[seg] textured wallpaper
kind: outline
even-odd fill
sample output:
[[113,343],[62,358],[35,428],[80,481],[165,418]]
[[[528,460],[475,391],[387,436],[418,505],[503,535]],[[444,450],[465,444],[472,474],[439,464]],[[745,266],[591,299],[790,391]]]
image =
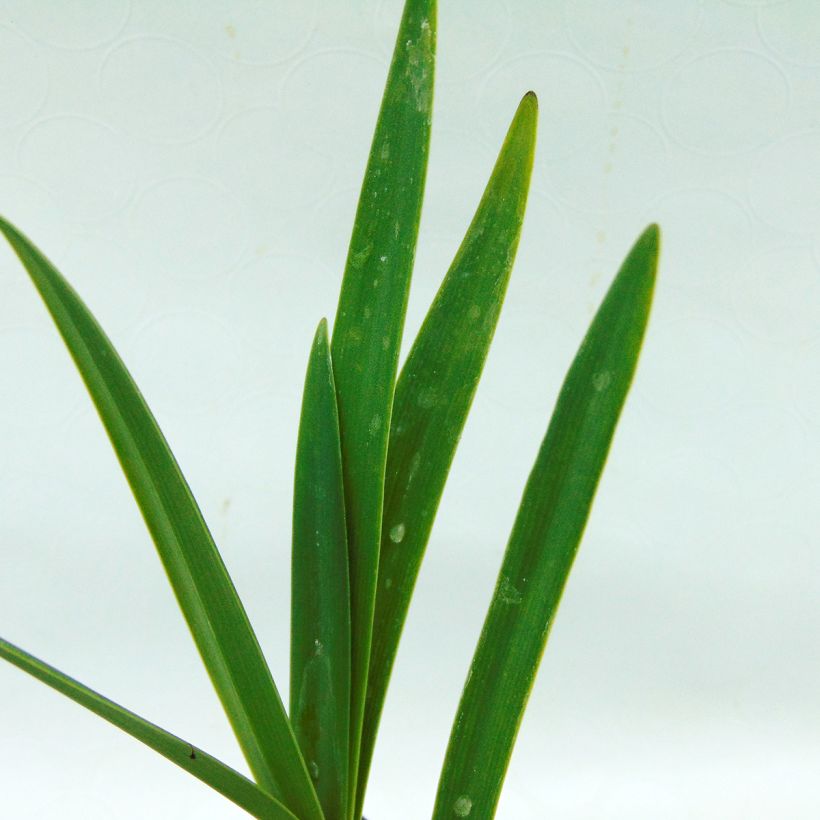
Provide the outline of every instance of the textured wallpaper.
[[[369,820],[416,820],[429,815],[450,726],[517,505],[566,368],[602,295],[634,238],[650,220],[665,233],[655,306],[639,370],[524,721],[497,816],[502,820],[690,820],[809,820],[820,816],[820,9],[808,0],[439,0],[439,59],[428,184],[405,338],[406,350],[464,233],[520,96],[533,88],[541,105],[537,158],[524,234],[499,328],[433,531],[387,700],[366,809]],[[285,695],[287,686],[290,510],[296,427],[307,352],[317,319],[333,315],[358,192],[401,8],[401,0],[176,0],[0,0],[0,210],[45,250],[94,310],[140,384],[197,495]],[[89,399],[23,270],[4,245],[0,251],[0,635],[239,767],[244,766]],[[0,666],[0,815],[11,818],[240,818],[242,812],[126,736],[8,666]]]

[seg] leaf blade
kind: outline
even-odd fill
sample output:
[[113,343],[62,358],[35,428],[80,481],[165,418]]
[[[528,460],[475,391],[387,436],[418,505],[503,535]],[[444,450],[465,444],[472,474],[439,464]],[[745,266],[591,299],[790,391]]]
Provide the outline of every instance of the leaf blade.
[[154,750],[256,817],[268,820],[296,820],[295,816],[281,803],[243,775],[198,748],[119,705],[19,648],[0,638],[0,657],[86,708]]
[[435,0],[406,0],[360,196],[331,341],[341,434],[350,566],[351,612],[351,657],[350,773],[351,795],[355,793],[377,577],[387,439],[399,351],[415,249],[427,164],[432,104],[435,45]]
[[282,703],[244,609],[196,503],[162,433],[124,364],[89,310],[60,273],[30,241],[10,223],[0,218],[0,228],[29,274],[50,313],[86,385],[133,492],[201,656],[255,778],[268,791],[280,798],[297,815],[318,820],[323,816]]
[[533,162],[538,110],[537,99],[530,91],[519,104],[478,207],[460,247],[429,310],[397,382],[388,451],[378,585],[359,778],[365,784],[389,679],[413,590],[445,482],[482,371],[500,313],[522,227]]
[[433,820],[464,816],[479,820],[493,816],[517,732],[553,618],[582,535],[619,415],[633,377],[650,309],[658,255],[659,231],[651,225],[635,243],[598,311],[565,380],[546,434],[525,489],[494,593],[456,715],[441,776]]
[[290,713],[294,731],[308,765],[326,818],[342,818],[347,816],[349,741],[350,679],[350,607],[346,526],[338,418],[326,320],[321,321],[315,335],[307,371],[297,445],[294,492],[291,627]]

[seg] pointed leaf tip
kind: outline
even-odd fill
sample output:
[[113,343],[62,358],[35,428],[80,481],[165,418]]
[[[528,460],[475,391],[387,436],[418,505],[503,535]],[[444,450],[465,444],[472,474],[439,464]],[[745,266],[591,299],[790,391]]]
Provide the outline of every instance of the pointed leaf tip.
[[660,226],[656,223],[651,223],[645,229],[638,239],[635,244],[635,250],[639,247],[645,248],[648,251],[653,251],[656,257],[659,253],[661,242],[661,231]]
[[450,820],[466,794],[482,818],[492,818],[529,694],[560,599],[586,525],[599,480],[636,367],[650,311],[658,259],[659,228],[652,223],[634,244],[598,309],[566,377],[522,499],[475,656],[467,678],[449,742],[433,816],[434,820]]
[[516,112],[515,121],[524,118],[531,119],[534,125],[537,120],[539,108],[537,98],[534,92],[530,91],[522,97]]

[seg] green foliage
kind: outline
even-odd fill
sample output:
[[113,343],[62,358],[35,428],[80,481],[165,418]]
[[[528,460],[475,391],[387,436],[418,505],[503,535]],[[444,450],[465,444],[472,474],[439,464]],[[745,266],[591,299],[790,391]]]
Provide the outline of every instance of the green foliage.
[[[322,319],[312,345],[306,377],[296,459],[293,526],[290,706],[288,717],[241,603],[190,490],[158,426],[118,354],[78,295],[36,246],[5,219],[0,226],[43,299],[87,387],[129,483],[206,668],[246,758],[253,781],[193,746],[107,699],[2,639],[0,656],[137,738],[258,818],[353,820],[360,817],[380,716],[403,625],[445,482],[494,334],[520,236],[533,162],[538,105],[531,91],[521,101],[473,219],[398,377],[398,360],[424,188],[431,119],[436,31],[435,0],[407,0],[362,187],[332,337]],[[570,369],[523,496],[496,587],[455,720],[440,781],[434,818],[492,818],[521,718],[570,568],[578,547],[619,416],[634,373],[650,309],[658,256],[659,230],[651,225],[634,245],[603,302]]]
[[476,214],[420,330],[397,382],[385,479],[384,521],[379,560],[379,578],[360,767],[360,783],[365,785],[390,674],[415,583],[453,456],[479,379],[500,312],[523,221],[534,153],[538,107],[534,93],[525,95],[514,118]]
[[438,792],[434,820],[449,818],[462,806],[474,820],[484,820],[493,816],[518,728],[551,625],[585,526],[618,419],[634,373],[650,309],[658,255],[658,228],[651,225],[635,244],[600,307],[568,373],[524,493],[453,726]]
[[348,555],[338,415],[326,320],[322,320],[316,332],[307,372],[297,446],[294,497],[292,565],[290,711],[294,729],[327,817],[346,817],[348,801],[351,629]]
[[373,627],[380,546],[385,464],[396,374],[425,181],[432,109],[436,22],[436,0],[408,0],[405,6],[365,174],[346,263],[331,344],[341,435],[349,554],[351,633],[350,782],[351,808],[355,803],[357,774]]

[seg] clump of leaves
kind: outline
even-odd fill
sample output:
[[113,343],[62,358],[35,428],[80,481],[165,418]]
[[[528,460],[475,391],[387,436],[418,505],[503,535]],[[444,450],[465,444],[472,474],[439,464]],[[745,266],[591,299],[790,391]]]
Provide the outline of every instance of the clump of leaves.
[[[434,0],[407,0],[361,192],[331,339],[325,319],[319,322],[308,363],[296,457],[293,527],[290,704],[286,711],[243,607],[189,487],[152,414],[110,341],[74,290],[35,245],[5,219],[0,226],[39,291],[91,395],[147,525],[189,628],[247,761],[253,780],[1,639],[0,656],[142,741],[259,819],[348,820],[360,818],[382,705],[410,599],[448,472],[496,326],[519,239],[532,168],[537,116],[536,95],[527,93],[518,107],[479,206],[400,373],[398,361],[426,172],[431,117],[436,29]],[[649,313],[658,257],[659,231],[651,225],[633,246],[598,311],[569,370],[525,490],[453,726],[434,809],[434,818],[492,818],[534,676],[578,545],[636,364]]]

